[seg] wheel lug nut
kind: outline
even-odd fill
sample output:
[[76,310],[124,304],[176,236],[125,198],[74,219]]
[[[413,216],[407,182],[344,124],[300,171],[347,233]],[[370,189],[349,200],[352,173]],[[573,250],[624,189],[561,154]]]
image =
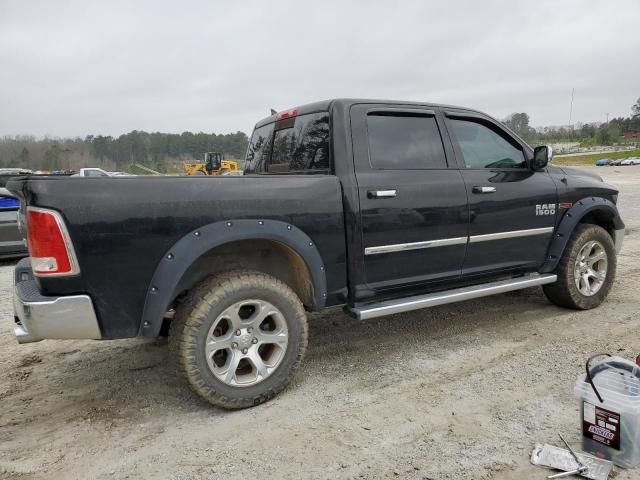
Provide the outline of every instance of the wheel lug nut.
[[245,354],[249,351],[247,350],[249,349],[245,348],[243,350],[242,348],[242,353]]
[[238,347],[238,344],[234,342],[233,344],[232,342],[232,348],[235,349]]
[[253,338],[252,341],[253,344],[257,344],[258,343],[258,339],[257,338]]
[[238,336],[242,335],[241,334],[241,330],[239,329],[235,331],[235,335]]

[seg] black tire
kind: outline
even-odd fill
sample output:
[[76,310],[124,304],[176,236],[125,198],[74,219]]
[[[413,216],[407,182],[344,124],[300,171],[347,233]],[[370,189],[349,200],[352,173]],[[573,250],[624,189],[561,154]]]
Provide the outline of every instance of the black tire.
[[[575,229],[565,249],[555,272],[558,277],[557,283],[543,285],[543,290],[548,299],[555,304],[567,308],[585,310],[597,307],[605,300],[614,282],[616,271],[616,255],[614,243],[608,232],[600,226],[589,224],[579,224]],[[592,240],[599,242],[605,248],[607,264],[606,276],[600,289],[592,296],[583,295],[578,288],[574,275],[577,257],[583,247]]]
[[[170,351],[180,373],[200,396],[215,406],[231,409],[251,407],[272,399],[288,385],[299,366],[306,350],[308,333],[306,313],[300,300],[290,287],[279,280],[263,273],[240,271],[227,273],[207,279],[191,290],[177,309],[170,327],[169,344]],[[286,323],[288,343],[275,370],[256,384],[248,386],[229,385],[214,375],[207,362],[205,352],[205,343],[210,329],[215,321],[228,307],[247,299],[264,300],[279,309]]]

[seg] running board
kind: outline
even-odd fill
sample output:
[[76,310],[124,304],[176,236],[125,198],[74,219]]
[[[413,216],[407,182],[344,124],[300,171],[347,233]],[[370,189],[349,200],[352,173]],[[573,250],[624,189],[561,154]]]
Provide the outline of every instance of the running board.
[[375,304],[371,304],[353,307],[350,311],[357,319],[364,320],[440,305],[478,298],[555,282],[558,276],[551,274],[531,275],[505,280],[422,295],[386,301]]

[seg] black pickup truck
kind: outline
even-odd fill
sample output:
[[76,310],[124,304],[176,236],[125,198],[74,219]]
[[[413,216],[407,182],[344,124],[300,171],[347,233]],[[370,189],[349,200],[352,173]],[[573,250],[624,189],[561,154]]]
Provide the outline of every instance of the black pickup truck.
[[284,389],[300,364],[307,345],[307,313],[341,305],[356,318],[365,319],[540,285],[552,303],[581,310],[596,307],[605,299],[612,285],[625,228],[616,206],[618,191],[593,174],[551,165],[551,148],[544,146],[533,149],[501,123],[480,112],[464,108],[423,103],[339,99],[306,105],[265,118],[256,125],[248,146],[244,177],[129,177],[111,178],[25,177],[11,181],[7,187],[22,200],[21,223],[31,254],[15,267],[15,335],[23,343],[47,339],[112,339],[169,334],[169,347],[182,374],[202,397],[216,405],[238,409],[267,401]]

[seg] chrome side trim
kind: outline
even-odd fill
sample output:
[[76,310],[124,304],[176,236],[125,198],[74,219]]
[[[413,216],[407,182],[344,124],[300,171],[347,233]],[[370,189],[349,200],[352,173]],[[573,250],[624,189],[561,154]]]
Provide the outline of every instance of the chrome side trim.
[[455,245],[469,243],[522,237],[527,236],[552,234],[554,227],[545,227],[541,228],[511,231],[465,237],[460,237],[408,243],[387,245],[370,247],[365,247],[365,255],[371,255],[404,251],[427,248]]
[[481,235],[469,236],[469,243],[473,243],[487,241],[505,239],[522,237],[526,236],[541,235],[551,234],[555,227],[545,227],[543,228],[539,228],[522,230],[502,232]]
[[423,295],[387,301],[376,304],[355,307],[350,310],[358,319],[363,320],[375,318],[386,315],[394,314],[440,305],[478,298],[525,288],[552,283],[557,280],[557,276],[552,274],[532,275],[467,287]]
[[455,238],[441,239],[408,243],[388,245],[369,247],[365,247],[365,255],[371,255],[396,252],[428,248],[455,245],[467,243],[467,237],[457,237]]

